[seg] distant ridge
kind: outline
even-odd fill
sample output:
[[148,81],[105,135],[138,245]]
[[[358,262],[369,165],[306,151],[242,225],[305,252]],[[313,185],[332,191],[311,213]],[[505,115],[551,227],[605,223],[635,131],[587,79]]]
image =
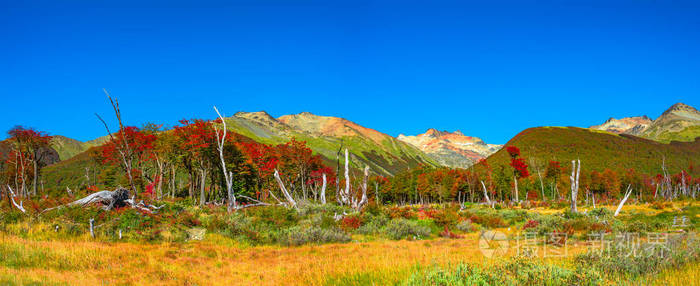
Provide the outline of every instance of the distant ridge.
[[700,112],[693,107],[682,103],[676,103],[661,114],[655,121],[646,116],[627,117],[619,119],[611,118],[606,121],[602,124],[588,127],[592,129],[601,130],[617,134],[630,134],[662,142],[679,141],[689,142],[694,141],[696,137],[700,137]]
[[481,139],[476,137],[466,136],[460,131],[451,132],[445,131],[441,131],[431,128],[424,133],[414,136],[407,136],[402,134],[397,137],[400,140],[408,143],[418,148],[429,155],[442,165],[452,167],[467,168],[501,148],[501,145],[491,144],[487,144]]

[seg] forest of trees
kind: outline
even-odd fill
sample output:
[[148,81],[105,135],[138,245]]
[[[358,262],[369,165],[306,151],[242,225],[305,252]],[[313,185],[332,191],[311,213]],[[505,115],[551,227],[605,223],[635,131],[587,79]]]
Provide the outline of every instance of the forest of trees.
[[[215,126],[220,125],[221,121],[195,120],[181,120],[180,124],[168,129],[156,124],[147,124],[140,128],[128,126],[115,133],[106,143],[89,151],[91,161],[85,172],[84,188],[93,190],[131,185],[138,196],[149,199],[176,198],[188,198],[199,204],[226,201],[226,184],[217,150]],[[507,150],[512,157],[509,165],[490,166],[485,159],[467,170],[423,166],[409,170],[393,177],[371,176],[369,180],[368,199],[387,204],[400,204],[450,202],[480,202],[484,200],[481,181],[487,190],[490,198],[497,201],[552,200],[566,200],[570,186],[569,175],[571,168],[567,162],[548,161],[545,165],[531,158],[524,158],[517,147],[509,146]],[[292,139],[285,144],[271,145],[259,143],[230,131],[225,139],[223,155],[227,168],[233,176],[232,187],[235,195],[261,201],[270,201],[283,196],[273,174],[277,169],[285,186],[301,200],[319,200],[322,176],[326,175],[329,191],[326,195],[327,201],[336,201],[338,188],[345,184],[345,178],[339,178],[336,173],[342,163],[339,157],[338,166],[325,166],[321,157],[306,146],[305,142]],[[43,150],[50,146],[51,137],[45,132],[19,126],[8,131],[9,150],[2,161],[2,186],[11,186],[18,196],[43,196],[41,175]],[[632,186],[634,198],[653,198],[663,178],[663,174],[642,174],[631,168],[622,173],[610,169],[586,171],[584,160],[580,182],[582,199],[588,200],[591,195],[600,200],[619,198],[628,185]],[[698,185],[700,178],[693,178],[694,166],[690,164],[689,168],[671,176],[674,184]],[[350,176],[360,177],[356,169]],[[119,153],[129,150],[125,157]]]
[[[334,166],[329,166],[302,141],[293,139],[283,144],[272,145],[260,143],[226,129],[226,123],[221,115],[216,120],[184,119],[172,127],[149,123],[139,127],[123,125],[118,103],[110,98],[119,126],[118,131],[113,133],[99,115],[110,138],[100,146],[89,149],[80,161],[64,164],[54,172],[51,183],[44,184],[42,169],[51,162],[45,157],[50,156],[52,137],[45,132],[20,126],[11,129],[0,153],[0,181],[3,193],[11,196],[32,197],[60,196],[65,194],[58,189],[63,181],[81,182],[73,188],[92,192],[126,186],[140,199],[159,200],[166,198],[185,198],[200,206],[207,203],[224,204],[285,204],[295,205],[297,201],[334,201],[360,208],[369,201],[385,204],[416,204],[454,202],[479,202],[491,200],[505,202],[520,202],[528,200],[551,201],[566,201],[573,179],[568,176],[572,170],[568,162],[544,161],[538,158],[526,158],[515,145],[505,147],[510,159],[508,164],[492,166],[484,159],[469,169],[457,169],[420,166],[391,177],[372,175],[370,168],[352,164],[346,148],[343,159],[341,146]],[[672,186],[680,186],[686,194],[689,187],[696,191],[700,186],[700,179],[692,163],[678,174],[668,174],[663,164],[658,174],[643,174],[632,168],[623,171],[607,169],[601,171],[587,170],[584,157],[579,159],[584,163],[577,183],[582,200],[602,200],[620,198],[629,187],[637,200],[657,197],[660,189],[667,196]],[[71,196],[70,186],[63,184]]]

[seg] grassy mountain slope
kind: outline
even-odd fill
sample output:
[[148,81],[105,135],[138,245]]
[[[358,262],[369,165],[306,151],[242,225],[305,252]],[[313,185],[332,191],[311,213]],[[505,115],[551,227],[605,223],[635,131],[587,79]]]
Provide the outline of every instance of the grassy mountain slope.
[[646,138],[653,139],[662,142],[669,142],[673,140],[678,141],[694,141],[696,137],[700,137],[700,112],[691,106],[686,105],[682,103],[677,103],[664,112],[660,117],[653,121],[649,127],[645,129],[641,135]]
[[392,175],[420,164],[436,165],[436,163],[420,150],[393,137],[375,130],[363,127],[345,119],[333,117],[319,116],[308,113],[302,113],[294,115],[287,115],[276,119],[264,112],[240,112],[226,120],[230,129],[259,142],[271,144],[277,144],[286,142],[293,138],[306,142],[311,149],[331,161],[335,161],[336,155],[341,145],[350,151],[352,164],[356,167],[361,167],[368,163],[372,171],[384,175]]
[[92,147],[98,146],[106,142],[109,138],[108,136],[104,136],[90,141],[84,142],[79,141],[74,139],[59,135],[55,135],[52,139],[51,146],[53,149],[57,151],[61,160],[66,160],[71,158],[87,150]]
[[[553,160],[562,162],[562,166],[570,166],[570,161],[577,158],[581,160],[582,168],[589,171],[594,170],[603,171],[606,167],[616,171],[623,171],[632,168],[644,173],[652,174],[661,173],[662,160],[664,157],[669,171],[674,173],[687,168],[692,163],[700,163],[700,139],[690,142],[682,142],[662,143],[629,135],[612,133],[583,128],[571,127],[537,127],[524,130],[509,141],[505,146],[515,146],[521,149],[523,156],[527,158],[536,158],[545,162]],[[486,159],[491,166],[508,165],[510,158],[505,147]]]

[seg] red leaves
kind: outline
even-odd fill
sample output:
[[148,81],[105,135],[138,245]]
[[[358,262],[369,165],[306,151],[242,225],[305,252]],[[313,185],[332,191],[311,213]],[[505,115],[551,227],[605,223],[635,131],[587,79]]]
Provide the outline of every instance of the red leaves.
[[525,178],[529,177],[528,165],[524,161],[524,159],[519,155],[521,154],[519,148],[513,146],[509,146],[505,148],[511,157],[511,161],[510,166],[514,168],[515,175],[519,178]]
[[182,149],[195,155],[198,156],[207,148],[216,141],[216,136],[215,131],[210,122],[198,119],[190,120],[183,119],[179,121],[184,126],[177,126],[173,129],[175,134],[181,141]]
[[524,162],[523,158],[515,158],[513,159],[512,159],[510,164],[514,169],[515,173],[518,178],[525,178],[529,177],[528,165]]
[[146,189],[144,193],[144,194],[149,196],[153,196],[155,192],[154,191],[156,183],[155,181],[153,182],[152,182],[147,185],[146,184]]
[[347,231],[356,229],[360,227],[362,222],[360,218],[357,216],[346,216],[341,220],[340,227],[345,230]]
[[507,146],[506,149],[509,154],[512,157],[510,158],[515,158],[521,155],[519,148],[518,148],[514,146]]
[[115,134],[111,140],[102,145],[101,150],[102,163],[119,164],[122,159],[119,151],[125,139],[132,154],[134,159],[141,161],[149,161],[153,159],[152,151],[156,140],[156,136],[142,131],[138,128],[133,126],[128,126],[121,130]]
[[445,238],[456,239],[463,238],[463,236],[456,234],[450,231],[446,225],[444,228],[444,231],[439,234],[441,237]]
[[539,226],[539,222],[535,220],[529,220],[528,222],[524,224],[523,229],[524,230],[531,228],[537,228],[535,227]]
[[257,167],[259,177],[267,177],[272,175],[279,162],[279,158],[275,153],[272,146],[252,141],[250,142],[239,142],[237,145],[248,158],[248,162]]

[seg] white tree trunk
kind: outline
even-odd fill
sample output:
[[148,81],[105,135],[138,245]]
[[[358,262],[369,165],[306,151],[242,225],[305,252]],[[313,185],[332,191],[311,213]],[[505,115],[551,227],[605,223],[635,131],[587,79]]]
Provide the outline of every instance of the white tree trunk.
[[275,168],[274,177],[278,183],[283,194],[291,207],[297,208],[297,203],[288,191],[284,185],[284,184],[280,177],[279,173]]
[[543,202],[546,201],[545,192],[540,170],[538,168],[537,171],[538,177],[540,181],[541,189],[542,198],[541,198]]
[[367,194],[367,183],[369,175],[369,166],[366,166],[364,170],[364,176],[363,183],[361,187],[362,191],[362,193],[361,197],[359,201],[356,200],[356,196],[353,196],[353,200],[354,202],[353,207],[358,211],[359,211],[366,205],[368,201]]
[[488,195],[487,189],[483,181],[480,181],[484,192],[484,196],[488,205],[493,206],[493,204],[490,199]]
[[221,120],[223,125],[222,136],[219,136],[219,131],[215,128],[215,132],[217,139],[217,149],[219,152],[219,157],[222,165],[222,169],[224,176],[227,189],[227,193],[228,199],[227,209],[229,212],[233,209],[237,207],[236,197],[233,192],[232,185],[233,176],[232,172],[228,172],[226,166],[223,153],[225,140],[227,132],[226,122],[224,118],[220,113],[214,105],[214,109]]
[[92,218],[90,218],[89,223],[89,227],[90,233],[92,238],[95,238],[94,227],[94,219]]
[[322,176],[322,187],[320,195],[321,197],[321,202],[322,204],[326,204],[326,197],[325,192],[327,184],[327,180],[325,172]]
[[619,214],[622,208],[632,192],[632,190],[631,185],[628,185],[625,196],[624,197],[621,201],[616,210],[614,214],[615,218]]
[[343,199],[349,206],[350,202],[350,193],[351,189],[350,185],[349,166],[349,151],[346,147],[345,154],[345,164],[344,162],[345,170],[344,175],[346,180],[345,185],[345,187],[343,191]]
[[514,176],[514,181],[515,193],[514,200],[517,204],[520,200],[519,201],[518,185],[517,176]]
[[205,192],[206,178],[207,173],[205,169],[201,168],[200,171],[201,176],[200,191],[200,201],[199,205],[202,206],[205,204],[206,200]]
[[577,197],[579,185],[580,165],[580,160],[572,160],[572,173],[570,177],[571,183],[571,211],[575,213],[577,212]]
[[14,199],[15,197],[15,195],[12,189],[8,184],[7,187],[10,193],[9,196],[11,201],[13,205],[21,211],[21,212],[26,213],[26,211],[23,207],[22,202],[21,200],[19,204],[18,205]]

